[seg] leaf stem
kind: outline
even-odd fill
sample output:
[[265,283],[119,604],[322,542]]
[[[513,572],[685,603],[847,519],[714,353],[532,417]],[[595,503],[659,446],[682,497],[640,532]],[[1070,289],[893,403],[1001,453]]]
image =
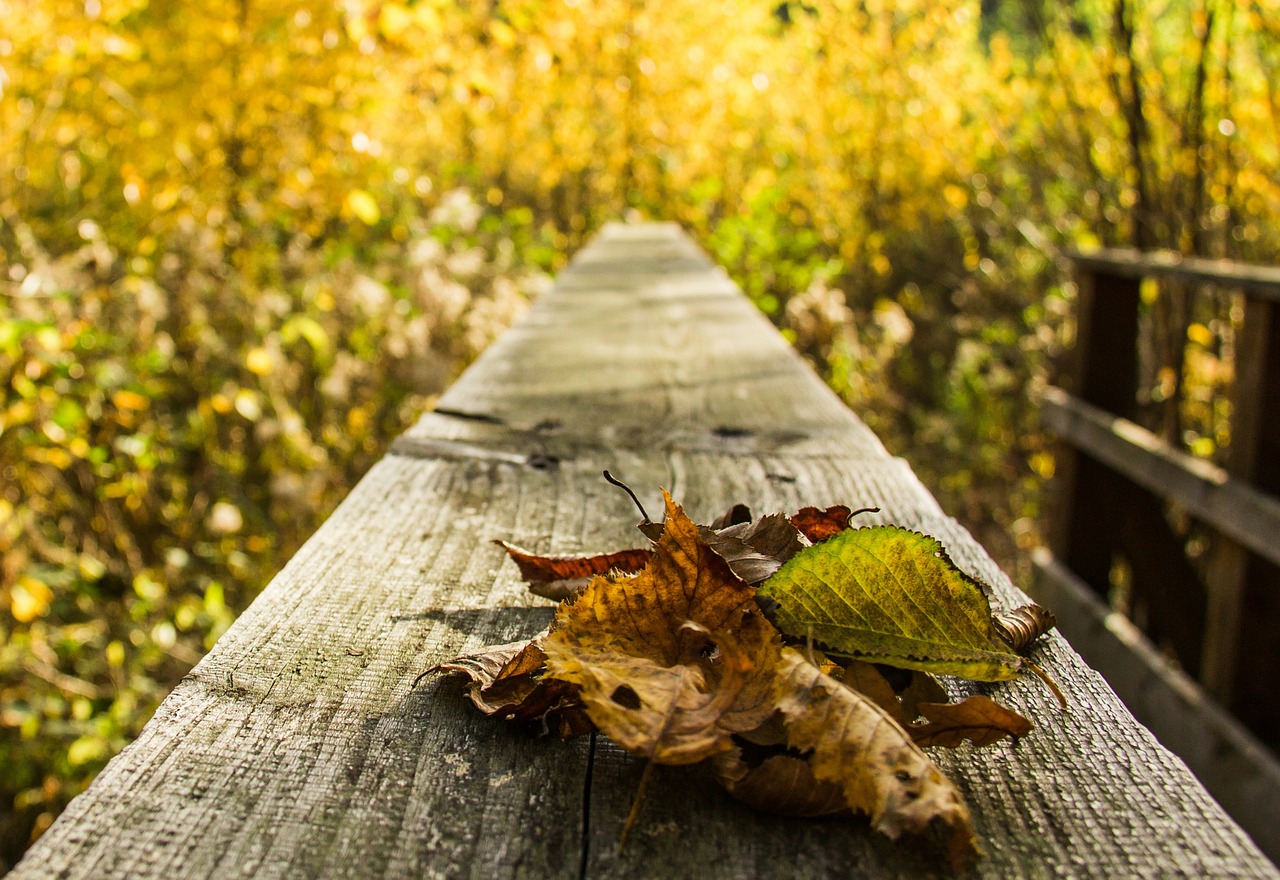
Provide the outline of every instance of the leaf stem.
[[655,763],[652,759],[647,762],[640,779],[633,802],[632,806],[620,836],[619,845],[619,856],[623,853],[627,839],[632,828],[638,818],[640,807],[649,781],[651,777]]
[[1063,711],[1070,711],[1069,704],[1064,694],[1056,684],[1043,669],[1033,662],[1024,658],[1023,661],[1027,669],[1043,681],[1057,698]]
[[622,489],[627,493],[643,517],[644,524],[649,524],[653,522],[636,495],[631,488],[624,483],[612,476],[609,470],[605,469],[603,472],[604,479],[609,483]]

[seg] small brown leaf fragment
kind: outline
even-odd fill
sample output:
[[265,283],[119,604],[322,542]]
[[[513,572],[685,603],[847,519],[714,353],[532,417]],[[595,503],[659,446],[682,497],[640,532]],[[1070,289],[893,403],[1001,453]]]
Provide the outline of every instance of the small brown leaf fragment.
[[903,716],[912,722],[920,717],[922,703],[948,703],[952,698],[932,674],[912,669],[909,683],[898,695],[901,701]]
[[865,697],[820,671],[794,649],[785,648],[779,664],[778,706],[786,717],[787,739],[791,747],[812,753],[809,758],[814,778],[840,784],[851,809],[868,814],[874,827],[894,840],[905,832],[920,834],[936,822],[950,830],[949,854],[957,867],[977,853],[969,812],[958,791],[889,714]]
[[735,575],[748,584],[758,584],[767,579],[787,561],[806,546],[795,526],[782,514],[770,514],[752,522],[734,524],[721,528],[698,526],[699,535],[706,544],[726,561]]
[[519,722],[541,721],[548,729],[567,739],[593,730],[572,685],[545,676],[545,656],[540,645],[548,633],[544,632],[533,639],[487,647],[479,652],[457,658],[432,670],[466,675],[469,680],[466,685],[467,697],[482,713]]
[[[495,682],[500,673],[512,660],[526,651],[534,640],[526,639],[519,641],[486,647],[474,654],[464,655],[445,663],[440,664],[418,678],[424,678],[427,674],[435,672],[457,673],[466,675],[470,680],[465,688],[469,697],[475,703],[477,693]],[[493,708],[487,704],[476,703],[477,707],[487,714],[492,714]]]
[[735,797],[753,808],[779,815],[801,817],[826,816],[850,812],[842,788],[836,783],[815,779],[808,760],[785,753],[770,754],[754,765],[747,760],[741,748],[712,757],[712,769],[717,779]]
[[812,543],[819,543],[848,528],[853,511],[845,505],[835,505],[825,509],[809,506],[802,509],[790,518],[791,523]]
[[872,701],[891,716],[901,725],[905,726],[909,720],[904,714],[901,702],[886,678],[870,663],[858,660],[851,660],[844,668],[841,679],[844,683]]
[[966,739],[980,747],[992,744],[1008,736],[1018,738],[1030,732],[1032,724],[1028,719],[982,695],[973,695],[958,703],[921,703],[919,709],[926,722],[909,726],[908,730],[916,744],[922,747],[940,746],[950,748],[956,748]]
[[698,529],[668,495],[665,526],[648,565],[637,575],[596,577],[582,594],[559,607],[554,630],[544,643],[550,675],[576,686],[593,722],[623,748],[659,763],[687,765],[733,747],[730,735],[760,726],[773,712],[773,672],[781,645],[779,634],[755,607],[754,590],[734,576],[725,562],[700,539]]
[[612,571],[629,572],[640,571],[653,553],[651,548],[625,550],[611,553],[585,556],[541,556],[501,540],[495,540],[516,563],[531,592],[555,601],[561,601],[582,591],[594,576],[605,574]]
[[750,523],[752,519],[750,508],[744,504],[738,503],[731,507],[710,523],[710,529],[718,530],[744,523]]

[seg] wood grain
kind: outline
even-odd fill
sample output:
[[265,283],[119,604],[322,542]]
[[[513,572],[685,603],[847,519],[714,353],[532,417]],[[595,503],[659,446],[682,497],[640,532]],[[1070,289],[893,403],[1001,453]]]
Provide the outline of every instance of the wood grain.
[[[619,877],[932,877],[946,874],[926,848],[891,844],[858,821],[800,822],[756,814],[736,804],[696,770],[657,773],[625,853],[617,842],[642,766],[599,737],[562,743],[477,716],[451,681],[432,678],[412,688],[419,672],[462,651],[535,633],[549,618],[549,605],[526,594],[493,537],[553,553],[594,552],[641,544],[630,500],[598,477],[604,467],[633,485],[654,514],[664,485],[704,522],[738,500],[761,511],[840,502],[883,507],[876,517],[940,535],[959,564],[993,581],[1002,604],[1024,599],[912,475],[803,365],[727,280],[673,226],[608,226],[518,327],[504,335],[366,478],[162,706],[139,740],[119,755],[14,869],[14,878]],[[1035,679],[978,688],[1034,719],[1038,727],[1017,745],[947,752],[939,758],[969,799],[986,854],[974,877],[1280,877],[1177,760],[1160,746],[1060,638],[1052,635],[1036,656],[1072,699],[1066,714]]]

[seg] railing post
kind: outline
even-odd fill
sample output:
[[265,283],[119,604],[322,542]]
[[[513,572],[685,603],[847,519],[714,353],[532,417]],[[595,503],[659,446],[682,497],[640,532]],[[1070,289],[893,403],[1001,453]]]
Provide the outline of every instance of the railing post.
[[[1181,540],[1169,527],[1161,500],[1088,455],[1067,448],[1061,455],[1064,493],[1058,502],[1059,517],[1053,545],[1056,556],[1105,598],[1116,554],[1123,556],[1131,567],[1132,605],[1155,638],[1173,649],[1180,663],[1193,675],[1197,674],[1202,652],[1205,599],[1199,577],[1185,556]],[[1140,273],[1124,274],[1089,264],[1088,260],[1077,262],[1077,336],[1072,369],[1077,397],[1118,417],[1133,420],[1137,414]]]
[[[1276,709],[1270,672],[1280,651],[1280,640],[1273,623],[1280,618],[1280,569],[1233,542],[1225,542],[1210,563],[1208,609],[1202,667],[1203,684],[1222,704],[1233,706],[1244,721],[1259,730],[1280,731],[1280,707]],[[1280,302],[1245,295],[1242,327],[1236,346],[1231,440],[1226,467],[1227,471],[1274,495],[1280,495]]]
[[[1077,293],[1077,318],[1076,341],[1068,371],[1073,392],[1086,401],[1118,415],[1132,417],[1136,408],[1139,281],[1101,273],[1089,266],[1077,263],[1075,273]],[[1116,509],[1115,496],[1122,491],[1121,481],[1106,467],[1066,446],[1059,453],[1058,470],[1063,488],[1057,502],[1059,513],[1052,542],[1055,554],[1103,596],[1110,578],[1114,548],[1114,529],[1108,525],[1106,513]]]

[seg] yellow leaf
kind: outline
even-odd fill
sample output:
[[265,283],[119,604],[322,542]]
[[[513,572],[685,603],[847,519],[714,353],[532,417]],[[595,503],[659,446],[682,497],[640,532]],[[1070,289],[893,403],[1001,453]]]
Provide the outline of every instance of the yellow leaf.
[[1189,340],[1204,348],[1209,349],[1213,347],[1216,339],[1212,331],[1202,323],[1193,323],[1188,327],[1187,336]]
[[351,190],[346,199],[346,208],[360,220],[367,225],[371,226],[377,224],[381,218],[381,213],[376,199],[366,191],[361,189]]
[[132,391],[126,390],[119,390],[114,393],[112,397],[113,403],[118,409],[139,411],[147,409],[149,404],[148,400],[142,395]]
[[893,839],[905,832],[919,834],[936,821],[951,829],[951,856],[954,864],[965,863],[976,851],[969,811],[955,787],[911,739],[905,730],[874,702],[823,673],[795,649],[784,648],[778,670],[778,707],[785,717],[786,742],[795,749],[811,753],[809,761],[815,779],[841,785],[850,808],[868,814],[875,828]]
[[254,374],[260,376],[266,376],[273,370],[274,360],[271,355],[265,348],[255,347],[247,353],[245,362],[247,369]]
[[413,22],[413,14],[403,6],[395,3],[390,3],[383,6],[380,12],[378,26],[381,33],[388,38],[395,39],[411,26]]
[[77,739],[68,747],[67,760],[73,766],[80,766],[104,758],[107,753],[107,745],[103,737],[93,734],[88,734]]
[[11,613],[14,619],[22,623],[28,623],[44,614],[53,598],[53,592],[45,583],[29,576],[24,576],[11,588],[10,595]]
[[504,22],[495,19],[489,22],[489,32],[495,42],[503,48],[509,49],[515,46],[517,41],[517,35],[514,29]]

